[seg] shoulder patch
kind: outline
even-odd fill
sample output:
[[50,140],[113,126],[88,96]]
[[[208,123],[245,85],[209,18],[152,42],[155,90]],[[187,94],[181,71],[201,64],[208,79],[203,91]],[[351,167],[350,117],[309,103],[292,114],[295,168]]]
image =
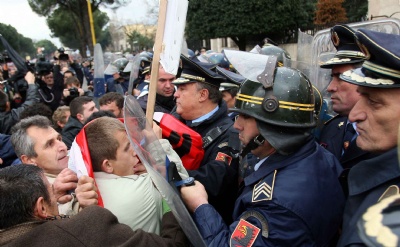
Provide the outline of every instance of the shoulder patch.
[[232,158],[232,157],[224,153],[220,152],[219,151],[215,159],[216,160],[225,162],[229,165],[231,164]]
[[228,146],[228,142],[222,142],[224,143],[220,143],[218,146],[218,148],[222,148]]
[[251,217],[255,218],[260,222],[261,226],[261,232],[263,237],[268,238],[269,234],[269,229],[268,222],[263,215],[259,212],[254,210],[250,210],[243,213],[243,214],[240,218],[244,220],[246,220]]
[[273,192],[276,174],[277,174],[277,170],[275,170],[273,176],[269,176],[265,179],[262,180],[254,186],[252,196],[252,202],[254,202],[267,201],[272,199]]
[[335,119],[341,116],[337,115],[335,115],[335,116],[331,118],[325,122],[324,121],[324,125],[326,125]]
[[245,220],[241,219],[235,229],[231,236],[230,242],[230,246],[235,246],[251,247],[254,243],[260,231],[260,229]]

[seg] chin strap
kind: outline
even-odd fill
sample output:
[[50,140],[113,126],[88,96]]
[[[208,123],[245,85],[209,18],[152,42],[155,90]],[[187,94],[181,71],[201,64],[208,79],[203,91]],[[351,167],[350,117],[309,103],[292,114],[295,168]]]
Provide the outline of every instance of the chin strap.
[[258,135],[247,144],[243,149],[241,153],[241,156],[242,158],[246,156],[250,151],[255,149],[260,146],[265,142],[265,138],[261,135]]

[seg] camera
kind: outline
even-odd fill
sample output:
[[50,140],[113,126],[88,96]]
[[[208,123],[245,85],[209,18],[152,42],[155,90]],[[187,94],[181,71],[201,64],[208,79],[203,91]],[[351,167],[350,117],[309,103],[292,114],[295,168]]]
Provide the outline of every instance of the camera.
[[47,72],[48,73],[52,71],[53,71],[53,64],[49,62],[45,61],[43,61],[39,60],[38,62],[37,60],[36,67],[36,72],[40,75],[41,75]]
[[70,94],[70,96],[68,97],[75,98],[79,96],[79,92],[77,88],[73,87],[71,88],[68,89],[68,90]]
[[6,51],[5,49],[1,55],[0,53],[0,63],[8,63],[12,62],[11,58],[9,57],[7,49]]
[[65,49],[62,47],[61,47],[58,49],[59,55],[58,59],[64,61],[68,61],[69,59],[69,55],[65,53]]

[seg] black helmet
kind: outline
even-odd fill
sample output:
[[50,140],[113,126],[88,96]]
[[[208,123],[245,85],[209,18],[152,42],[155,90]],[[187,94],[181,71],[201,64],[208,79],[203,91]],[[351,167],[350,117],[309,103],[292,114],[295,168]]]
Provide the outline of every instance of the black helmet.
[[294,128],[311,128],[315,126],[314,103],[314,97],[313,88],[310,82],[303,73],[295,69],[284,67],[277,67],[275,73],[273,80],[273,86],[266,89],[262,83],[249,80],[245,81],[240,88],[236,100],[235,108],[229,110],[247,115],[266,123],[276,126]]
[[277,46],[271,45],[272,44],[267,44],[262,47],[260,53],[264,55],[269,55],[278,57],[277,58],[277,62],[279,67],[283,66],[290,67],[291,57],[289,53],[285,50]]
[[[241,74],[248,79],[241,86],[236,98],[235,107],[229,110],[255,118],[261,135],[281,154],[288,154],[298,149],[309,138],[311,130],[316,125],[315,110],[315,103],[313,88],[308,78],[299,70],[286,67],[275,67],[276,63],[276,57],[268,56],[267,63],[263,63],[264,70],[257,73],[253,66],[241,58],[237,59],[245,61],[240,65],[236,65],[233,59],[226,53],[229,60],[239,71],[248,64],[251,68],[243,68],[252,74],[248,77],[245,71]],[[252,55],[253,62],[258,56],[265,57],[258,54],[247,53]]]

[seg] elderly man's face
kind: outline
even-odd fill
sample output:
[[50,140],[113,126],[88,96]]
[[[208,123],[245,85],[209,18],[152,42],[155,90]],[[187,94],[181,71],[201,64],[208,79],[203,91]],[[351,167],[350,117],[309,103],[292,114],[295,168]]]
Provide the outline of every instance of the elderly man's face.
[[68,163],[67,148],[62,139],[60,134],[51,127],[47,128],[41,128],[34,126],[27,128],[27,134],[32,140],[34,144],[34,149],[37,155],[36,157],[30,157],[28,162],[36,165],[41,168],[46,172],[54,175],[58,175],[63,169],[68,167]]
[[372,88],[359,86],[357,90],[361,95],[360,99],[354,106],[349,115],[349,121],[357,123],[357,131],[359,135],[357,139],[357,145],[363,150],[373,152],[384,152],[396,146],[397,146],[397,139],[400,116],[400,89],[390,89]]
[[176,111],[183,119],[188,120],[192,120],[197,118],[200,117],[196,115],[196,111],[199,107],[199,100],[201,96],[200,92],[197,87],[197,83],[188,83],[184,84],[181,84],[177,86],[177,90],[174,95],[176,99]]

